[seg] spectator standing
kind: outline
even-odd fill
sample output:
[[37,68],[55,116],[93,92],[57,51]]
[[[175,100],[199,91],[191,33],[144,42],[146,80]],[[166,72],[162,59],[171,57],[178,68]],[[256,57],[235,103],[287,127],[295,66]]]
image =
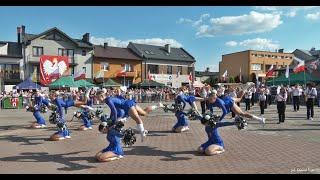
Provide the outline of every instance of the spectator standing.
[[256,87],[252,87],[251,90],[252,93],[251,98],[251,105],[254,106],[255,101],[256,89],[257,91]]
[[244,96],[245,98],[245,102],[246,110],[245,108],[246,111],[250,110],[250,103],[252,96],[252,92],[251,91],[247,91]]
[[[206,99],[208,94],[206,88],[202,87],[201,90],[200,97],[204,98],[205,99]],[[201,108],[202,114],[204,114],[206,110],[206,100],[200,102],[201,106]]]
[[264,116],[264,110],[266,107],[266,95],[264,89],[260,89],[260,94],[258,98],[259,101],[260,111],[261,116]]
[[301,87],[297,84],[292,88],[292,93],[293,101],[294,111],[297,112],[299,111],[300,103],[300,99],[302,92],[302,91]]
[[315,86],[314,88],[314,83],[309,83],[308,82],[307,87],[305,91],[305,94],[307,99],[306,103],[307,109],[307,119],[309,120],[313,120],[314,114],[314,101],[317,96],[317,92]]
[[279,92],[276,97],[277,103],[277,109],[279,117],[279,121],[278,124],[283,123],[285,120],[286,103],[287,99],[287,93],[284,87],[281,87]]

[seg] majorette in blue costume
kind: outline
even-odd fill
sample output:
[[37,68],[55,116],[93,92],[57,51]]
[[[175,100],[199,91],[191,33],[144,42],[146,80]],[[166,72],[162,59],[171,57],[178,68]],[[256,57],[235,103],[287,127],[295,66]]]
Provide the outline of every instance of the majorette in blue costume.
[[[143,127],[143,123],[139,115],[145,115],[153,110],[157,108],[157,106],[152,106],[148,107],[144,110],[139,107],[134,100],[128,100],[123,97],[118,97],[119,93],[115,96],[107,96],[105,92],[101,91],[97,93],[97,97],[99,101],[103,101],[107,104],[111,111],[110,116],[111,121],[108,123],[102,122],[99,127],[99,131],[103,133],[107,133],[107,139],[109,143],[108,147],[97,153],[96,157],[99,161],[104,162],[115,160],[122,158],[124,153],[121,144],[121,138],[125,139],[125,142],[132,142],[136,140],[131,139],[134,134],[132,129],[128,130],[125,134],[121,133],[120,127],[123,127],[124,119],[129,116],[136,121],[138,130],[141,135],[141,141],[146,136],[147,132]],[[125,92],[125,88],[120,88]],[[129,143],[127,144],[133,144]]]
[[[57,91],[50,93],[50,97],[54,106],[54,108],[52,113],[49,119],[50,122],[57,125],[58,131],[51,136],[49,139],[54,141],[61,140],[68,138],[71,138],[69,129],[68,128],[65,119],[65,108],[67,108],[73,106],[77,106],[84,105],[87,103],[85,102],[75,102],[71,99],[69,99],[66,101],[65,101],[60,97],[59,96],[59,92]],[[52,109],[53,107],[53,106],[51,107]]]
[[211,113],[210,113],[203,116],[197,116],[193,118],[197,119],[202,121],[201,122],[205,127],[205,131],[208,137],[208,139],[205,143],[201,144],[199,148],[198,149],[199,152],[208,155],[213,155],[222,153],[226,150],[225,149],[224,143],[218,132],[218,128],[228,126],[232,126],[236,125],[237,126],[239,130],[244,129],[247,124],[245,120],[239,116],[236,117],[234,122],[221,122],[219,116],[216,116]]
[[222,99],[218,98],[217,95],[217,91],[213,89],[212,93],[210,93],[207,100],[208,102],[208,110],[209,108],[211,112],[213,111],[213,107],[219,107],[222,111],[223,114],[222,115],[220,118],[220,120],[224,119],[225,116],[232,111],[237,115],[242,117],[259,121],[263,126],[265,123],[265,118],[261,117],[258,117],[252,114],[245,112],[244,113],[236,103],[241,101],[242,97],[244,93],[238,98],[234,98],[229,96],[226,96]]
[[49,100],[43,97],[43,96],[37,88],[36,92],[33,97],[33,103],[26,107],[27,111],[28,111],[32,112],[34,117],[35,117],[36,121],[37,122],[33,123],[31,127],[34,128],[45,128],[46,126],[46,124],[45,120],[41,114],[41,113],[45,113],[47,110],[47,106],[49,106]]
[[87,103],[86,106],[81,106],[81,110],[77,112],[77,114],[76,115],[82,119],[83,123],[83,125],[81,125],[79,129],[82,130],[91,130],[92,128],[92,121],[95,116],[94,117],[93,110],[93,103],[94,95],[92,93],[92,88],[90,91],[89,89],[85,95],[87,99]]

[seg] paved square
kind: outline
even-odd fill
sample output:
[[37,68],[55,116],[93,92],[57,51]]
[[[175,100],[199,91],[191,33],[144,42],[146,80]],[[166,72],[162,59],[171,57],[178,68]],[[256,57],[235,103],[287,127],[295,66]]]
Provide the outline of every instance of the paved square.
[[[198,154],[196,150],[199,145],[207,140],[203,125],[198,121],[190,121],[190,131],[185,133],[170,133],[171,128],[176,121],[172,113],[164,113],[160,109],[144,118],[145,129],[149,130],[149,134],[144,142],[140,142],[140,136],[137,134],[137,143],[129,148],[124,148],[125,158],[117,161],[106,163],[100,163],[95,160],[94,155],[107,145],[106,136],[99,133],[97,129],[98,121],[94,126],[94,130],[82,132],[76,130],[82,123],[78,121],[69,123],[72,139],[56,142],[45,140],[56,130],[54,125],[48,124],[48,129],[31,129],[27,127],[34,121],[31,113],[20,110],[0,110],[0,173],[102,173],[106,174],[115,173],[179,173],[188,174],[203,173],[207,174],[218,173],[320,173],[320,108],[315,107],[315,117],[313,121],[306,120],[306,107],[301,107],[300,112],[292,112],[292,106],[287,104],[287,118],[284,124],[278,124],[276,106],[273,105],[266,110],[267,123],[263,129],[258,122],[250,121],[247,129],[239,131],[236,127],[230,127],[220,128],[219,131],[225,143],[226,153],[214,156],[206,156]],[[259,110],[256,104],[250,112],[259,115]],[[70,121],[74,108],[68,110],[67,119]],[[136,126],[131,118],[125,126]],[[49,113],[44,116],[48,119]]]

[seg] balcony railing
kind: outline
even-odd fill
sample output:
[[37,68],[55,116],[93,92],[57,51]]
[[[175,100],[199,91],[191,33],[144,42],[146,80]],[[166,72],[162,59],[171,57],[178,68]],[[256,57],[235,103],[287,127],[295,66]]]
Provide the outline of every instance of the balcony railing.
[[[37,57],[30,55],[28,55],[26,59],[27,62],[35,63],[39,63],[40,61],[40,57],[41,56]],[[74,58],[68,58],[69,62],[68,60],[69,64],[74,64],[76,61],[76,57],[72,57]],[[54,56],[56,56],[55,54]]]
[[4,72],[0,74],[2,75],[0,76],[2,76],[4,80],[19,80],[20,78],[20,73],[19,72],[17,73],[8,72]]

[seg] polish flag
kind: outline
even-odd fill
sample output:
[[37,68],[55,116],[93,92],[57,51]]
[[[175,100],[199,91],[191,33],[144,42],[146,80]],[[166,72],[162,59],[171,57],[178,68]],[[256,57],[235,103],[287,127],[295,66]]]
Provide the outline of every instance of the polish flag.
[[150,73],[150,71],[149,69],[147,77],[149,81],[152,80],[152,77]]
[[293,58],[299,62],[297,66],[293,69],[294,73],[298,73],[304,71],[305,71],[305,62],[302,60],[296,57]]
[[127,70],[123,69],[117,74],[118,78],[120,76],[126,76],[126,71]]
[[76,81],[81,79],[85,79],[85,74],[84,69],[81,69],[77,71],[74,75],[74,80],[76,80]]
[[273,65],[273,63],[267,72],[266,75],[266,77],[268,77],[272,76],[275,69],[275,67]]
[[189,80],[191,83],[192,79],[192,72],[190,72],[189,76]]
[[227,69],[222,76],[224,81],[225,81],[225,80],[228,74],[227,71]]

